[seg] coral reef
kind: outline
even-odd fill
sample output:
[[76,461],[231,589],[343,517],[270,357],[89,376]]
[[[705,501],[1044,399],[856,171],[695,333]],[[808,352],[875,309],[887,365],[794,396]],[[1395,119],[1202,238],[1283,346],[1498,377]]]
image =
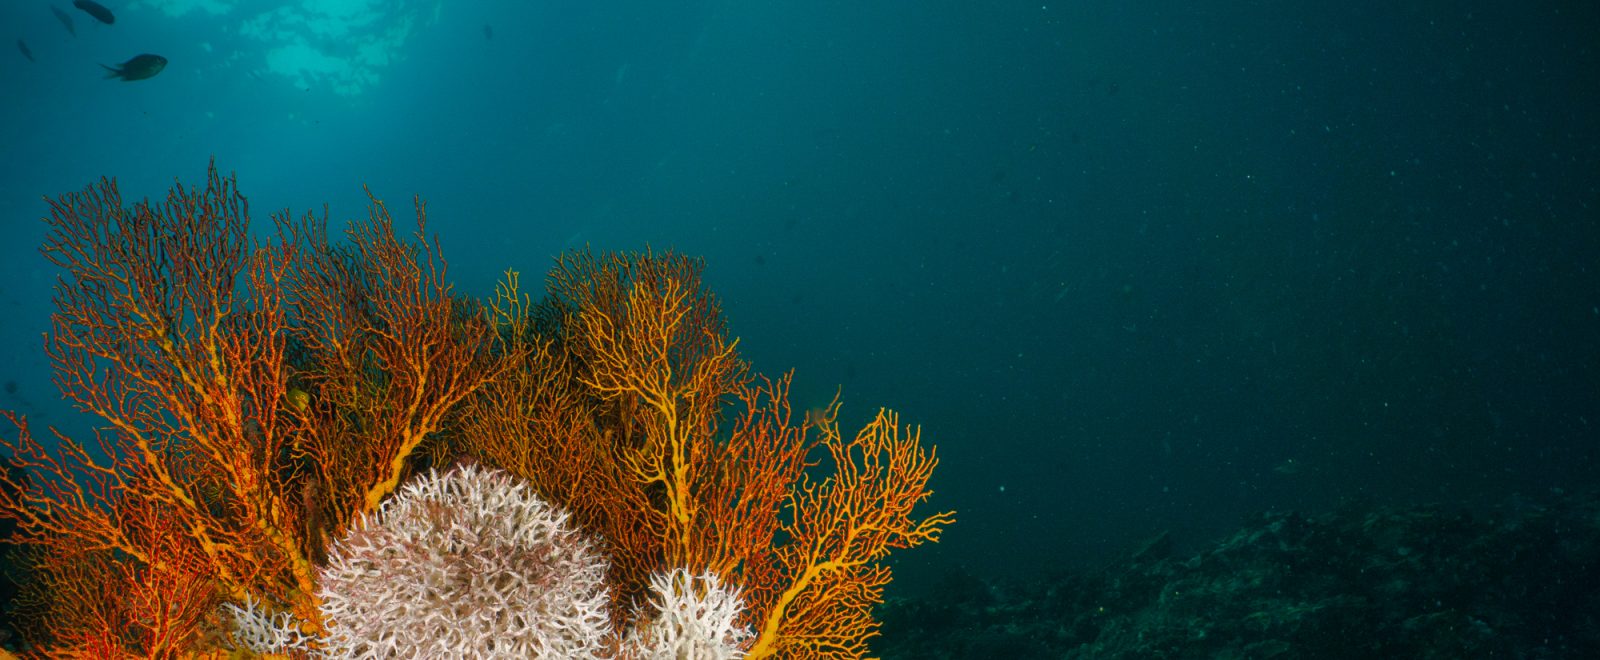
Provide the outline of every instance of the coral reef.
[[1363,657],[1448,658],[1600,658],[1600,566],[1600,498],[1590,495],[1557,495],[1543,502],[1517,500],[1488,515],[1471,515],[1431,506],[1406,507],[1351,505],[1323,515],[1263,513],[1204,551],[1185,556],[1174,553],[1172,540],[1164,534],[1103,570],[1062,574],[1018,584],[996,583],[957,573],[927,598],[893,598],[878,611],[885,622],[878,650],[884,658],[1340,658]]
[[[701,284],[701,262],[674,254],[562,255],[548,278],[548,295],[536,305],[520,291],[514,270],[492,300],[481,303],[454,293],[437,240],[426,235],[426,207],[416,199],[416,232],[402,239],[384,202],[373,196],[367,218],[350,222],[343,242],[330,241],[326,217],[273,215],[271,232],[251,231],[247,201],[213,165],[199,188],[176,185],[164,201],[126,205],[111,179],[52,201],[44,255],[63,271],[45,347],[64,398],[97,420],[95,438],[36,438],[26,420],[8,411],[0,448],[15,469],[0,470],[0,514],[27,557],[16,622],[32,650],[52,655],[170,657],[222,652],[229,644],[294,655],[384,654],[399,637],[353,635],[366,616],[346,594],[364,593],[337,569],[356,567],[430,585],[464,563],[484,572],[507,557],[456,551],[502,533],[501,553],[514,557],[536,521],[562,520],[592,539],[611,570],[565,595],[616,631],[653,616],[660,640],[698,631],[716,639],[683,647],[726,656],[863,658],[878,625],[871,612],[891,578],[887,553],[937,540],[953,513],[916,514],[938,460],[916,430],[885,409],[852,438],[837,426],[837,403],[818,416],[795,421],[788,406],[788,375],[774,380],[752,373],[739,357],[716,300]],[[403,499],[393,493],[416,475],[465,458],[507,471],[571,521],[521,496],[423,480]],[[434,605],[482,624],[518,631],[574,614],[469,599],[469,590]],[[468,515],[467,496],[490,498],[506,511]],[[653,615],[624,606],[648,598],[666,610]],[[402,519],[421,525],[411,532],[380,525]]]

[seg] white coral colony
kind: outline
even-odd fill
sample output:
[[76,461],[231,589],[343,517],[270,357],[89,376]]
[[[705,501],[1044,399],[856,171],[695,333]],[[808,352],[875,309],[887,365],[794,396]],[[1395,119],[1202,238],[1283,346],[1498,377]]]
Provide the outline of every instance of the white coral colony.
[[417,478],[334,545],[318,586],[328,633],[320,643],[326,656],[338,658],[603,658],[611,635],[606,582],[607,564],[586,537],[567,525],[567,514],[539,499],[521,480],[499,470],[465,466]]

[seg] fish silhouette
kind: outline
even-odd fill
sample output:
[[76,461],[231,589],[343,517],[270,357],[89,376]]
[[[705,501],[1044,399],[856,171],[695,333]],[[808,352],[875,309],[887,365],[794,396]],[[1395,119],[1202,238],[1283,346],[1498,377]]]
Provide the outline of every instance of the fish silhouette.
[[110,78],[119,78],[124,81],[133,81],[151,78],[161,72],[169,61],[163,56],[151,54],[141,54],[123,63],[120,67],[102,66],[111,72],[105,77]]
[[30,49],[25,42],[25,41],[19,38],[17,41],[17,45],[23,56],[27,58],[31,63],[36,61]]
[[76,33],[73,21],[70,15],[55,6],[51,6],[50,9],[52,13],[64,27],[67,31],[75,37]]
[[111,11],[104,6],[90,0],[74,0],[73,5],[77,8],[87,13],[98,20],[108,25],[115,23],[115,17]]

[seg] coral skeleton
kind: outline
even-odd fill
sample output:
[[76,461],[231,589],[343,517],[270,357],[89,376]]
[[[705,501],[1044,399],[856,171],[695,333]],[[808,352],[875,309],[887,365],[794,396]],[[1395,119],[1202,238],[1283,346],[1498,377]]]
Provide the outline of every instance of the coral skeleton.
[[242,607],[233,603],[223,603],[222,613],[227,621],[231,622],[230,639],[233,649],[259,655],[278,655],[309,654],[313,649],[314,637],[301,632],[295,619],[290,612],[270,613],[262,603],[257,603],[254,598],[247,596]]
[[694,574],[680,568],[652,576],[650,587],[654,616],[630,631],[624,643],[624,657],[646,660],[739,660],[745,657],[745,648],[754,635],[749,627],[736,623],[745,608],[737,588],[725,587],[714,573]]
[[567,515],[542,501],[519,480],[502,471],[469,465],[415,479],[333,546],[319,589],[327,631],[322,650],[334,658],[417,658],[446,656],[460,658],[602,658],[612,632],[608,611],[607,566],[588,539],[567,524]]

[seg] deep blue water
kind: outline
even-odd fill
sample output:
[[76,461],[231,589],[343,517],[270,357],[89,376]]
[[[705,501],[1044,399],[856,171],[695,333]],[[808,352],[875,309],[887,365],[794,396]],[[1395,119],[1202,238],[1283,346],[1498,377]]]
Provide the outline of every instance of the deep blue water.
[[[881,405],[899,409],[940,451],[934,506],[960,511],[941,544],[897,554],[903,590],[952,567],[1007,578],[1096,563],[1163,529],[1181,544],[1204,544],[1258,510],[1324,511],[1347,499],[1482,506],[1514,496],[1593,488],[1600,409],[1600,176],[1600,12],[1592,3],[1451,1],[1426,3],[837,1],[719,2],[320,2],[145,1],[118,6],[113,27],[74,10],[75,38],[38,1],[0,3],[0,37],[25,40],[36,62],[8,45],[0,61],[0,375],[0,405],[73,431],[89,425],[60,404],[40,350],[54,274],[39,253],[46,196],[78,190],[103,174],[116,177],[128,198],[163,194],[173,180],[198,181],[210,157],[236,174],[256,216],[330,206],[335,220],[365,213],[364,183],[398,210],[420,193],[461,290],[485,294],[507,267],[539,275],[559,250],[669,248],[702,256],[744,355],[769,374],[796,368],[797,408],[824,402],[842,385],[846,419],[857,423]],[[149,81],[105,81],[100,65],[161,53],[171,64]]]

